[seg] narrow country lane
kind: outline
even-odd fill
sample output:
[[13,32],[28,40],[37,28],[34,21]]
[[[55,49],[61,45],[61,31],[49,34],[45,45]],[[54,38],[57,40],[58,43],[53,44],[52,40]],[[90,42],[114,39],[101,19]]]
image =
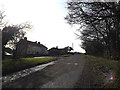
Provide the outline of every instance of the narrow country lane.
[[30,75],[20,78],[15,80],[10,83],[5,83],[7,84],[3,85],[3,88],[73,88],[80,77],[80,76],[82,73],[86,60],[84,56],[79,54],[74,54],[76,55],[73,55],[69,57],[63,57],[55,61],[56,62],[52,65],[48,66],[41,70],[30,74]]

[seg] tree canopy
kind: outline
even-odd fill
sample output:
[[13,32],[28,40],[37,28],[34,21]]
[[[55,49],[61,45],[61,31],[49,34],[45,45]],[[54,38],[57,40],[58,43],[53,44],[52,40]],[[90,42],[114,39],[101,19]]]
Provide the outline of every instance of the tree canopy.
[[[80,25],[80,27],[79,29],[82,34],[81,38],[83,41],[82,47],[86,50],[87,54],[88,52],[94,55],[96,55],[92,53],[95,52],[96,52],[96,54],[101,52],[101,55],[107,52],[108,57],[114,56],[115,58],[119,57],[120,53],[119,48],[120,50],[120,2],[116,3],[118,2],[79,2],[81,1],[72,2],[68,1],[67,4],[68,14],[65,18],[69,24],[76,24]],[[98,49],[99,47],[99,51]]]
[[10,49],[10,46],[12,50],[15,50],[16,46],[16,44],[19,40],[24,38],[26,33],[25,29],[26,30],[27,29],[31,29],[31,25],[28,23],[27,22],[25,23],[14,25],[7,25],[6,22],[4,22],[5,15],[4,14],[1,10],[0,12],[0,28],[1,26],[0,30],[1,28],[2,38],[2,55],[3,59],[5,55],[5,50],[8,50],[6,48],[9,48],[7,47],[6,46],[6,45],[10,45],[9,46]]
[[24,29],[30,29],[31,28],[30,24],[24,23],[25,24],[13,25],[5,26],[2,31],[2,45],[4,46],[8,44],[11,45],[12,44],[13,45],[12,49],[15,49],[14,43],[15,45],[19,40],[24,38],[25,34],[26,33]]

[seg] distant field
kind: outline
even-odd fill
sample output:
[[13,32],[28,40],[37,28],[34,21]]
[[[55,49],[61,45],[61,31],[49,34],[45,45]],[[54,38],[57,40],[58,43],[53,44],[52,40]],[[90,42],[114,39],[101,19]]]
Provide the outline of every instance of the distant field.
[[2,69],[3,75],[4,75],[14,72],[28,68],[29,68],[36,65],[49,62],[53,60],[55,60],[55,58],[22,58],[18,59],[7,59],[2,61]]
[[92,66],[94,67],[94,71],[96,75],[96,76],[101,83],[104,88],[120,88],[120,61],[113,60],[109,60],[98,57],[91,56],[87,55],[85,55],[91,62]]

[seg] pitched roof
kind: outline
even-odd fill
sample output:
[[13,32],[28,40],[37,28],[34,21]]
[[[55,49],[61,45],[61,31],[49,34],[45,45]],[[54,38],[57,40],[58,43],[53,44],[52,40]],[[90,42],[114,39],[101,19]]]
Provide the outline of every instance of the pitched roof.
[[17,43],[19,44],[20,43],[24,43],[28,45],[39,46],[39,47],[43,47],[47,49],[47,47],[42,44],[35,42],[30,41],[23,39],[22,39]]

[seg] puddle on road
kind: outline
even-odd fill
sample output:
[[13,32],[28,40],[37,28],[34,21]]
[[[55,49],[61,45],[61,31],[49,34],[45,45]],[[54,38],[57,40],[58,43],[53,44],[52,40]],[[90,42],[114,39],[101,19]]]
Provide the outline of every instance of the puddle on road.
[[77,63],[67,63],[68,65],[73,64],[76,66],[79,64]]
[[66,64],[70,64],[72,63],[68,63]]
[[74,65],[78,65],[78,63],[74,63]]
[[34,72],[41,70],[47,66],[50,65],[54,64],[55,62],[54,61],[46,64],[44,64],[37,66],[27,69],[14,73],[13,74],[1,77],[0,76],[0,81],[2,81],[2,85],[3,84],[7,82],[10,82],[14,80],[28,75]]

